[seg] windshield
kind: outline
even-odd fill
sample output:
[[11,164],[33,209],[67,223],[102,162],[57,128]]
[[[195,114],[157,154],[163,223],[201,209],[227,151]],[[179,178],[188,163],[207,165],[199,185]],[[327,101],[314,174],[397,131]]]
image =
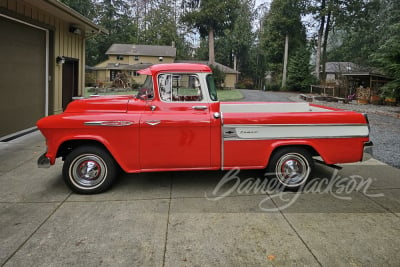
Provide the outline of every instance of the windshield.
[[154,97],[153,83],[151,75],[147,75],[146,79],[143,85],[139,87],[139,89],[138,93],[136,97],[139,99],[144,99],[142,100],[151,99]]
[[211,75],[207,75],[206,81],[207,79],[207,85],[210,97],[212,101],[218,101],[217,92],[214,80],[214,77],[210,74]]

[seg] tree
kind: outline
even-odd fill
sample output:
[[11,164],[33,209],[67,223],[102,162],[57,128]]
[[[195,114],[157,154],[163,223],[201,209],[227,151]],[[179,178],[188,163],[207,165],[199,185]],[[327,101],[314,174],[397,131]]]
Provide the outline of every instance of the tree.
[[60,0],[60,1],[84,16],[91,20],[95,20],[97,17],[98,8],[97,3],[91,0]]
[[271,5],[269,12],[264,20],[264,29],[261,41],[261,45],[265,55],[265,59],[267,63],[267,69],[271,74],[273,83],[277,84],[282,82],[282,75],[284,55],[284,42],[287,35],[289,39],[289,56],[294,53],[297,48],[306,45],[306,40],[305,29],[301,21],[301,6],[299,1],[293,0],[274,0]]
[[294,91],[308,91],[311,84],[315,83],[315,79],[311,74],[311,66],[309,65],[311,53],[309,48],[305,46],[302,47],[299,47],[289,61],[288,66],[288,78],[287,85],[289,90]]
[[238,0],[226,0],[222,1],[208,0],[202,0],[199,8],[195,9],[187,13],[182,16],[182,22],[197,29],[199,32],[201,37],[204,38],[208,35],[209,49],[209,60],[210,64],[215,63],[214,44],[214,36],[224,36],[224,30],[232,27],[235,20],[237,18]]
[[351,61],[361,65],[370,65],[373,63],[370,56],[378,49],[380,40],[382,39],[382,30],[376,30],[378,29],[382,29],[381,25],[382,23],[381,5],[380,0],[362,1],[353,1],[355,0],[347,2],[346,11],[343,11],[337,16],[335,25],[330,34],[327,50],[328,58],[332,61]]
[[98,12],[98,16],[96,19],[97,23],[109,31],[108,35],[97,36],[87,41],[87,64],[94,65],[108,58],[105,53],[110,46],[114,43],[129,43],[133,36],[137,36],[137,28],[134,23],[133,17],[131,16],[130,7],[126,1],[122,0],[102,0],[101,2],[97,2]]
[[170,45],[177,40],[177,30],[173,14],[173,8],[165,2],[163,2],[155,8],[148,10],[144,18],[144,23],[149,26],[141,30],[139,35],[135,38],[139,41],[137,43],[151,44],[156,45]]
[[393,1],[383,0],[382,11],[381,13],[386,15],[383,20],[381,26],[382,26],[381,30],[382,40],[378,49],[372,56],[374,62],[386,72],[386,74],[393,78],[394,80],[388,83],[382,88],[385,96],[389,97],[400,98],[400,21],[400,3],[397,1]]

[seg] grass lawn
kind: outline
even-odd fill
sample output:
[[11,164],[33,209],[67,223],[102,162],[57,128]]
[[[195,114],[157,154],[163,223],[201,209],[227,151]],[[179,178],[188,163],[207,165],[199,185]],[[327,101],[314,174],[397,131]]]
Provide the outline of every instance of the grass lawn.
[[239,100],[243,98],[243,96],[240,90],[234,89],[228,89],[224,90],[217,90],[218,98],[221,101],[230,101]]
[[[243,97],[242,93],[239,90],[235,89],[228,89],[224,90],[217,90],[218,98],[221,101],[233,101],[242,99]],[[137,90],[125,91],[110,91],[109,88],[106,92],[103,88],[104,91],[100,91],[97,95],[135,95],[137,94]],[[84,93],[84,97],[87,98],[94,94],[95,94],[95,92],[89,88],[85,88]]]

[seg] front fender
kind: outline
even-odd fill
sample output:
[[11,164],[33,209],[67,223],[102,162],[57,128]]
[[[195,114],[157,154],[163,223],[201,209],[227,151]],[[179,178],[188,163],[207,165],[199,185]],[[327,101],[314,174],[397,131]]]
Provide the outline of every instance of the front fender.
[[[138,138],[139,132],[138,114],[101,114],[69,115],[61,114],[44,118],[38,121],[38,127],[46,139],[47,148],[46,157],[48,157],[51,165],[55,164],[56,158],[61,156],[62,150],[66,144],[71,145],[73,143],[72,148],[83,144],[92,143],[101,144],[109,152],[124,171],[129,172],[134,172],[139,169],[139,152],[138,148],[139,142]],[[97,124],[87,122],[97,122],[100,121],[110,123]],[[115,124],[115,122],[131,122],[124,124]]]

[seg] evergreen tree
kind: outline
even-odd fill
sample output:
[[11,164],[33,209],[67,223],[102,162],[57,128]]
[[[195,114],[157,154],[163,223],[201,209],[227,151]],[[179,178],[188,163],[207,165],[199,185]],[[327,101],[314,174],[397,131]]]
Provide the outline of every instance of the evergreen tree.
[[273,84],[281,84],[284,56],[284,44],[286,35],[289,35],[289,57],[300,47],[305,46],[306,42],[305,28],[301,21],[301,15],[302,9],[299,1],[293,0],[274,0],[271,5],[270,10],[264,21],[264,28],[261,41],[261,45],[264,52],[267,67],[267,71],[271,74]]
[[303,92],[309,91],[310,85],[316,82],[314,77],[311,74],[310,56],[311,56],[310,49],[304,46],[298,48],[294,54],[290,58],[288,66],[288,80],[287,85],[289,90],[294,91],[305,91]]
[[202,0],[199,7],[187,13],[182,16],[182,22],[197,29],[198,29],[201,37],[204,38],[208,35],[209,49],[209,63],[215,63],[214,44],[214,38],[217,36],[224,36],[224,30],[228,29],[232,27],[237,17],[238,4],[238,0],[225,0],[221,1],[209,0]]

